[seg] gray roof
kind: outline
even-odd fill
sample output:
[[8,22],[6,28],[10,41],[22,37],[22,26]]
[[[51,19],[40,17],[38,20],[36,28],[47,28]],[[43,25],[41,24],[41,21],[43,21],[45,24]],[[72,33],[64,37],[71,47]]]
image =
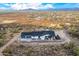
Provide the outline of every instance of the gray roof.
[[53,31],[34,31],[32,32],[22,32],[21,34],[21,38],[22,38],[28,35],[33,36],[42,36],[48,34],[51,36],[55,36],[55,32]]

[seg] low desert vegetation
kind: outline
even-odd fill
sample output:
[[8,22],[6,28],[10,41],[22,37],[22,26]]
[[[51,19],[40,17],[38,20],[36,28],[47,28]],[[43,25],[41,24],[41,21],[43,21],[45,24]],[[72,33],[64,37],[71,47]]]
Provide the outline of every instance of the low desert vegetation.
[[4,45],[6,40],[6,31],[0,31],[0,47]]
[[68,33],[75,37],[78,38],[79,38],[79,27],[75,26],[71,26],[73,27],[70,27],[68,31],[70,32]]
[[[54,12],[50,11],[42,11],[38,12],[18,12],[3,14],[0,15],[0,28],[1,26],[0,30],[1,28],[0,33],[0,46],[2,46],[12,38],[14,37],[16,33],[20,33],[22,30],[25,31],[34,31],[43,29],[44,30],[48,29],[53,30],[53,29],[56,30],[54,29],[58,30],[61,29],[59,30],[64,30],[64,28],[69,35],[70,33],[71,39],[72,37],[71,42],[74,42],[69,44],[68,43],[60,45],[46,45],[40,46],[42,45],[36,46],[30,46],[26,45],[26,46],[19,44],[16,43],[17,45],[12,44],[12,46],[9,46],[7,50],[6,48],[3,52],[4,55],[28,55],[26,56],[31,55],[48,55],[46,56],[51,55],[59,55],[57,56],[62,55],[64,56],[68,55],[72,55],[79,56],[79,11],[52,11]],[[7,23],[9,22],[6,23],[5,21],[7,21],[5,20],[12,21],[16,21],[12,23],[13,22],[9,23],[11,22]]]
[[20,29],[21,30],[19,26],[16,25],[16,26],[13,24],[1,24],[0,27],[1,25],[0,32],[0,47],[7,43],[9,40],[13,38],[16,33],[19,33]]
[[70,43],[68,44],[54,45],[37,45],[33,46],[32,44],[32,46],[26,45],[26,46],[21,44],[19,45],[14,45],[7,48],[9,49],[5,49],[3,52],[3,54],[7,56],[9,55],[16,56],[14,55],[21,56],[68,56],[66,55],[71,56],[71,55],[75,56],[79,56],[79,48],[74,45],[76,44],[72,43]]

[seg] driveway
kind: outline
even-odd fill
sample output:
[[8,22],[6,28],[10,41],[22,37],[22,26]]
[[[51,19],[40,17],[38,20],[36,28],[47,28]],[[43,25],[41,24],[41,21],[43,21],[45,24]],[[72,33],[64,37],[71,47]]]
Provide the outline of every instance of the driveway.
[[69,43],[71,38],[67,32],[65,31],[67,30],[57,30],[55,31],[56,35],[58,34],[60,36],[61,40],[64,40],[63,44],[64,43],[66,42]]

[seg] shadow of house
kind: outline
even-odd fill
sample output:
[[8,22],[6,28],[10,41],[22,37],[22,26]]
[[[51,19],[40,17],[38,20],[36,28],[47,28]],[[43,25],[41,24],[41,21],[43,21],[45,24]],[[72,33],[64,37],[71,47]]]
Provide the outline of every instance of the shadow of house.
[[53,40],[55,37],[55,32],[53,31],[35,31],[31,32],[22,32],[20,37],[20,41],[28,41],[39,40],[37,41],[42,40]]

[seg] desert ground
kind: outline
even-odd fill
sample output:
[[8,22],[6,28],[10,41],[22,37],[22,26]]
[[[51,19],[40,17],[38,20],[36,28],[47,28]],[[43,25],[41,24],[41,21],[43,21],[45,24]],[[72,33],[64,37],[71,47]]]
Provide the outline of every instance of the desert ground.
[[[79,11],[33,11],[29,12],[23,11],[19,11],[17,12],[13,12],[2,14],[0,14],[0,55],[13,55],[11,56],[18,55],[22,55],[20,56],[29,55],[38,55],[36,56],[41,55],[79,55],[79,45],[78,41],[79,43],[78,37],[79,39],[79,30],[78,32],[79,28]],[[17,40],[18,37],[22,31],[28,31],[26,32],[30,31],[43,30],[41,29],[46,30],[46,29],[55,30],[65,41],[65,43],[61,44],[59,43],[61,42],[51,42],[49,43],[54,43],[56,44],[38,45],[40,44],[32,45],[34,44],[28,45],[31,43],[25,44],[27,43],[23,43]],[[48,43],[50,42],[45,42]]]

